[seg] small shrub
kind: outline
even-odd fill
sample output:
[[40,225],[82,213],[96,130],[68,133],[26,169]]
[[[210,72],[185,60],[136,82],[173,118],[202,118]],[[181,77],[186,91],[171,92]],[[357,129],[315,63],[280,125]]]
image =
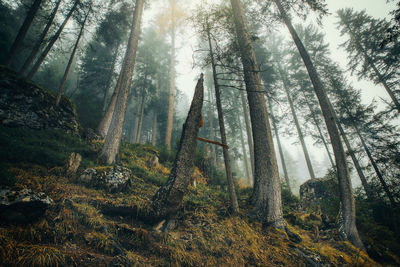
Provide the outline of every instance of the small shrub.
[[160,163],[165,165],[169,167],[171,167],[175,159],[177,151],[168,149],[169,148],[165,145],[158,147],[159,153],[159,159]]
[[85,235],[85,239],[88,244],[89,245],[94,248],[101,252],[107,253],[108,254],[113,255],[115,250],[114,243],[114,241],[108,236],[102,233],[94,232],[90,232],[92,233],[88,233]]
[[90,145],[84,142],[78,137],[66,133],[61,130],[57,130],[53,129],[49,130],[37,130],[22,128],[12,128],[0,126],[0,147],[3,147],[0,151],[0,162],[19,163],[28,163],[37,164],[49,167],[64,165],[70,154],[70,153],[75,152],[81,154],[83,158],[82,165],[84,167],[91,166],[96,159],[96,152],[92,149]]
[[23,244],[18,247],[20,254],[17,261],[18,266],[59,266],[63,264],[64,260],[64,255],[57,248],[49,246],[37,245],[30,245],[32,244],[26,245]]
[[282,185],[281,190],[282,202],[283,206],[283,210],[285,214],[290,213],[288,212],[296,210],[300,203],[300,202],[299,198],[292,193],[288,188],[286,185]]

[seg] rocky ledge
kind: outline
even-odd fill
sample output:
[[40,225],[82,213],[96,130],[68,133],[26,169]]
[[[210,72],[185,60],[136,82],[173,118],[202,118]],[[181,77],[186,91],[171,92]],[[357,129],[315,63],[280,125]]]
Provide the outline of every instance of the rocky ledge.
[[79,126],[75,110],[72,104],[67,98],[63,97],[59,106],[55,107],[55,96],[50,92],[20,77],[19,78],[15,72],[0,66],[0,123],[6,126],[13,127],[25,127],[38,130],[54,128],[61,129],[71,133],[77,134]]

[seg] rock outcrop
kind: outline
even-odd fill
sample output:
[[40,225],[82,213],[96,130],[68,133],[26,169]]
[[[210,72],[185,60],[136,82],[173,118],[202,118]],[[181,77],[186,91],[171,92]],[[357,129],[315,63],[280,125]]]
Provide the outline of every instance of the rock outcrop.
[[14,72],[1,66],[0,68],[0,123],[6,126],[15,127],[25,127],[38,130],[55,128],[64,130],[67,132],[77,134],[79,126],[76,113],[72,104],[67,98],[63,97],[58,107],[55,106],[55,97],[52,93],[41,88],[36,85],[21,78]]
[[310,208],[314,206],[321,205],[322,202],[327,201],[331,199],[337,199],[338,194],[337,191],[337,183],[331,178],[318,178],[314,179],[311,179],[307,181],[300,186],[300,194],[301,204],[303,208]]
[[107,167],[91,168],[87,169],[82,173],[78,179],[78,182],[90,187],[98,189],[102,189],[111,193],[118,192],[122,192],[127,191],[131,183],[131,171],[127,168],[120,166],[113,167]]
[[44,214],[46,210],[53,202],[51,198],[42,193],[33,192],[32,190],[28,189],[18,190],[4,189],[0,189],[0,216],[1,220],[12,223],[26,223],[34,221],[40,218]]

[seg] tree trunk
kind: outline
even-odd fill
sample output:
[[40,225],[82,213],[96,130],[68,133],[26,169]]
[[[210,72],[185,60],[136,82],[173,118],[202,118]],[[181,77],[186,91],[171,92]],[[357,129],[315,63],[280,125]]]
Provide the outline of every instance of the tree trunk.
[[257,217],[264,219],[265,225],[271,225],[278,228],[284,229],[285,225],[282,212],[281,192],[278,168],[267,110],[264,94],[261,84],[260,72],[258,66],[251,38],[248,30],[240,0],[231,0],[234,20],[244,73],[246,87],[249,104],[254,144],[255,179],[252,199],[255,205],[254,212]]
[[42,63],[55,43],[58,39],[65,26],[75,10],[76,10],[79,0],[76,0],[62,23],[55,34],[53,35],[48,44],[35,63],[29,72],[27,76],[28,79],[32,79],[32,78],[37,72]]
[[[220,129],[221,141],[223,145],[227,145],[226,135],[225,128],[224,119],[222,109],[220,89],[218,84],[216,68],[214,60],[213,48],[211,42],[210,29],[207,21],[207,30],[208,40],[210,55],[215,91],[217,109],[219,125]],[[225,167],[228,184],[229,193],[231,204],[232,211],[236,214],[239,213],[239,204],[238,206],[236,191],[233,179],[229,152],[227,146],[223,146],[223,151]]]
[[369,198],[373,196],[371,188],[369,186],[365,176],[360,165],[358,160],[355,155],[350,143],[344,130],[335,113],[335,117],[337,125],[342,136],[343,140],[352,159],[355,168],[360,178],[362,184]]
[[204,92],[203,83],[203,76],[202,74],[197,83],[192,103],[188,115],[184,124],[179,146],[175,161],[168,179],[166,183],[162,186],[160,188],[152,198],[152,206],[154,213],[154,217],[158,218],[160,221],[165,218],[169,221],[173,221],[177,213],[181,207],[182,200],[187,190],[194,167],[194,158],[197,142],[197,136],[199,131],[201,118],[201,111],[203,103]]
[[320,104],[321,109],[324,116],[334,153],[336,162],[340,196],[343,211],[342,215],[343,221],[343,238],[349,240],[352,244],[361,249],[365,250],[364,246],[359,236],[356,226],[356,215],[355,204],[349,170],[347,164],[344,150],[341,142],[339,133],[335,121],[333,109],[331,108],[329,100],[324,90],[323,85],[311,60],[309,55],[297,34],[279,0],[274,0],[285,23],[296,45],[303,60],[310,77],[314,89]]
[[243,90],[240,91],[241,97],[242,105],[245,122],[249,149],[250,155],[251,168],[252,172],[253,182],[254,185],[254,178],[255,174],[254,167],[254,148],[252,132],[250,121],[250,117],[249,115],[247,102],[245,96],[245,94]]
[[335,165],[327,143],[325,139],[318,121],[314,112],[308,100],[307,101],[307,96],[306,96],[303,91],[304,98],[310,111],[310,113],[312,116],[315,126],[316,126],[321,139],[327,152],[328,157],[330,162],[333,169],[335,169]]
[[271,119],[275,134],[278,146],[278,149],[280,154],[281,162],[284,173],[284,178],[288,188],[291,193],[291,191],[289,177],[286,165],[282,147],[281,144],[279,134],[277,125],[276,120],[273,113],[272,101],[271,101],[270,97],[267,96],[268,104],[270,108],[270,113]]
[[175,12],[175,0],[171,0],[171,22],[172,26],[171,31],[171,46],[170,69],[170,79],[169,98],[168,115],[166,132],[165,143],[169,149],[171,146],[171,142],[173,123],[174,107],[175,85],[175,18],[174,20]]
[[134,69],[139,36],[140,34],[140,27],[144,4],[144,0],[136,0],[136,2],[133,20],[132,27],[124,60],[120,75],[120,86],[114,112],[113,113],[111,123],[105,139],[103,147],[99,155],[100,160],[101,160],[108,164],[112,164],[115,162],[115,158],[118,152],[122,135],[122,130],[125,117],[126,107]]
[[289,104],[293,118],[296,127],[303,151],[308,169],[311,178],[314,179],[316,178],[314,172],[311,161],[306,144],[305,143],[304,136],[301,129],[296,112],[294,106],[292,98],[290,94],[286,77],[279,62],[277,60],[278,69],[283,85],[284,90],[288,99]]
[[109,95],[111,87],[112,78],[114,74],[114,71],[118,55],[118,51],[119,45],[117,45],[114,53],[110,70],[108,79],[105,87],[105,91],[103,99],[103,105],[102,109],[103,115],[105,114],[107,106],[108,95]]
[[[157,119],[158,113],[157,115],[157,110],[155,107],[153,110],[153,122],[152,133],[151,144],[154,146],[156,146],[157,140]],[[157,80],[156,89],[156,93],[155,93],[157,100],[158,98],[159,84]]]
[[252,177],[250,173],[250,166],[249,168],[247,153],[245,144],[243,134],[242,125],[239,114],[238,116],[238,121],[239,125],[240,137],[243,154],[243,159],[245,167],[246,175],[247,179],[247,183],[248,185],[252,185]]
[[87,19],[91,10],[91,6],[86,14],[79,33],[75,44],[69,60],[63,76],[62,81],[59,87],[58,92],[56,99],[55,105],[58,106],[63,92],[63,88],[65,84],[71,66],[77,50],[79,43],[80,40],[82,36]]
[[[209,120],[208,118],[210,125],[210,138],[211,140],[215,140],[214,123],[214,119],[212,107],[213,99],[211,89],[211,87],[210,86],[208,91],[209,99]],[[212,161],[215,168],[217,165],[217,161],[216,150],[215,146],[211,146],[211,153]]]
[[139,119],[138,123],[138,127],[136,137],[135,143],[140,144],[141,142],[142,129],[144,113],[145,103],[145,88],[143,88],[142,93],[141,105],[140,109],[140,113],[138,117]]
[[98,127],[97,131],[99,135],[103,138],[107,135],[111,122],[113,114],[115,109],[116,103],[120,88],[121,82],[121,74],[120,74],[115,88],[106,112],[103,117]]
[[137,102],[136,106],[135,117],[133,125],[132,134],[131,142],[134,143],[136,143],[138,129],[139,123],[139,116],[141,108],[141,104],[139,98],[139,96]]
[[63,0],[58,0],[49,18],[45,27],[37,41],[32,49],[30,54],[25,61],[19,72],[20,75],[24,75],[28,68],[32,63],[37,54],[39,53],[41,45],[42,45],[47,34],[51,26],[58,11],[58,9],[62,1]]
[[6,59],[5,64],[8,67],[10,67],[12,63],[19,51],[23,42],[36,14],[40,7],[42,0],[35,0],[27,13],[27,14],[23,23],[19,30],[17,35],[10,49]]

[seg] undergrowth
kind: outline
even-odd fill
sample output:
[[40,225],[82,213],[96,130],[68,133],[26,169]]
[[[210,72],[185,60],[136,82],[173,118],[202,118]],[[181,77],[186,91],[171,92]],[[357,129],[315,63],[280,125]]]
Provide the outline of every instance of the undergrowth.
[[65,133],[61,130],[36,130],[24,128],[13,128],[0,126],[0,161],[4,163],[26,163],[37,164],[43,166],[51,167],[63,165],[67,159],[69,155],[73,152],[81,154],[83,158],[82,166],[93,166],[96,157],[96,153],[91,146],[75,136]]
[[[55,144],[51,144],[42,151],[44,158],[36,159],[29,155],[22,156],[23,163],[17,161],[17,154],[8,155],[0,154],[9,164],[4,168],[14,180],[16,188],[30,188],[36,191],[43,191],[54,200],[54,204],[40,221],[26,225],[4,225],[0,223],[0,261],[7,266],[156,266],[306,266],[308,260],[299,253],[310,255],[334,266],[377,266],[374,262],[349,244],[335,240],[315,240],[311,222],[306,219],[309,215],[298,214],[299,224],[288,224],[292,232],[299,234],[303,241],[299,244],[293,243],[284,232],[273,229],[266,229],[258,222],[250,220],[247,215],[252,210],[247,201],[252,189],[244,188],[237,191],[242,212],[234,217],[229,210],[229,197],[223,185],[216,183],[207,184],[210,179],[202,180],[196,187],[190,186],[185,196],[181,211],[178,215],[178,227],[167,233],[155,231],[152,225],[138,219],[136,212],[145,213],[150,211],[151,198],[168,177],[171,163],[167,157],[156,166],[150,165],[150,159],[154,156],[162,156],[158,150],[148,145],[135,145],[123,143],[121,148],[120,163],[132,170],[131,188],[125,193],[108,193],[102,190],[91,189],[75,183],[72,179],[65,177],[62,167],[69,152],[80,152],[85,160],[84,167],[94,164],[94,156],[98,149],[97,145],[87,144],[82,141],[54,132],[48,132],[43,140],[49,136],[58,140]],[[39,145],[38,134],[34,132],[14,130],[17,138],[31,134],[21,145],[24,151],[32,151]],[[298,205],[298,199],[283,189],[283,200],[286,215]],[[122,215],[103,212],[110,208],[118,210],[133,211]],[[196,168],[197,175],[204,174],[201,168]],[[5,133],[1,133],[2,137],[12,133],[13,129]]]

